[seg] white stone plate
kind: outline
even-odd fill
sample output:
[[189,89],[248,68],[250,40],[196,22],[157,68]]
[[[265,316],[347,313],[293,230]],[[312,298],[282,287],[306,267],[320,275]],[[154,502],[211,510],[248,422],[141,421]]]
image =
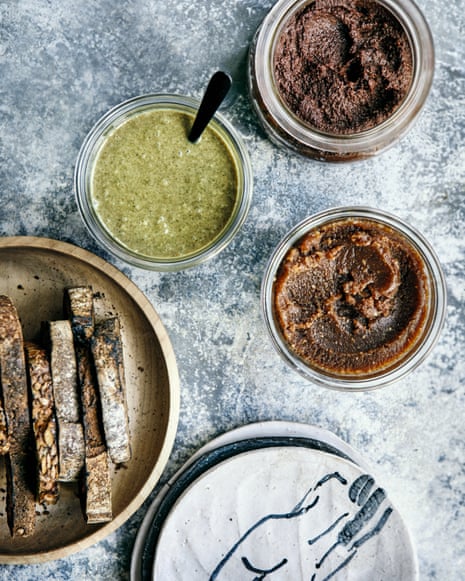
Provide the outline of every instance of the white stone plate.
[[[401,517],[374,481],[370,490],[376,496],[365,506],[368,496],[357,505],[360,495],[353,483],[364,483],[368,471],[363,460],[353,449],[331,433],[316,427],[285,422],[266,422],[243,427],[219,437],[197,452],[160,492],[147,513],[136,540],[131,567],[131,579],[175,580],[218,579],[302,579],[306,580],[330,579],[416,579],[418,575],[416,559],[410,538]],[[314,528],[315,521],[329,526],[337,521],[333,529],[311,545],[307,542],[324,532]],[[277,546],[282,557],[268,563],[266,556],[275,554]],[[326,480],[327,474],[340,474]],[[368,516],[368,512],[376,506],[377,510]],[[323,555],[334,545],[328,556]]]

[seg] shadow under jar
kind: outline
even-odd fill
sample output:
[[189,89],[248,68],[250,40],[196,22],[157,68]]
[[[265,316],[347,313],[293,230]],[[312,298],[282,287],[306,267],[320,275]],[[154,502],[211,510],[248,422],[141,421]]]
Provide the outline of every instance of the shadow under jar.
[[266,326],[277,351],[290,366],[308,379],[323,386],[351,391],[380,387],[403,377],[421,363],[437,341],[446,313],[446,285],[440,264],[430,245],[419,232],[401,220],[384,212],[364,207],[332,209],[304,220],[288,233],[275,250],[269,262],[263,279],[261,303]]
[[419,8],[410,0],[279,0],[265,18],[254,37],[249,54],[249,89],[253,105],[261,123],[272,141],[302,155],[324,161],[347,161],[371,157],[392,145],[407,132],[426,100],[432,83],[434,68],[434,45],[429,27]]

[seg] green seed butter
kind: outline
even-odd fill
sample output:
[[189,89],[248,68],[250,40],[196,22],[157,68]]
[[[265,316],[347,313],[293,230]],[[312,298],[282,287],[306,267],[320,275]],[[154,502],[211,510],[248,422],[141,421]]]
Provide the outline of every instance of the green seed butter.
[[155,109],[134,115],[109,134],[97,156],[92,177],[91,198],[99,219],[115,239],[130,250],[147,257],[167,259],[187,256],[209,245],[221,233],[232,216],[237,198],[238,174],[236,162],[226,142],[210,123],[197,144],[188,142],[187,135],[194,117],[184,112],[166,109]]

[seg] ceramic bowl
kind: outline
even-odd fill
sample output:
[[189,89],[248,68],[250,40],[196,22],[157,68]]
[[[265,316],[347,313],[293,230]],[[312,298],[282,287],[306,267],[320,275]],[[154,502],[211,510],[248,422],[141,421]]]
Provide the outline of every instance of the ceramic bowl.
[[[169,338],[159,316],[142,292],[116,268],[94,255],[73,245],[48,239],[31,237],[0,238],[0,294],[9,295],[16,307],[22,322],[24,339],[33,340],[38,335],[42,321],[62,318],[63,289],[67,286],[90,284],[103,301],[103,308],[119,315],[121,324],[127,391],[129,422],[133,458],[123,467],[113,468],[112,481],[113,521],[100,525],[88,525],[84,520],[75,484],[60,484],[60,498],[56,505],[45,508],[38,505],[35,533],[26,538],[11,538],[5,517],[0,528],[0,563],[35,563],[64,557],[81,550],[103,539],[120,526],[139,508],[157,483],[167,462],[175,437],[179,411],[179,382],[176,362]],[[0,489],[6,490],[4,462],[0,468]]]

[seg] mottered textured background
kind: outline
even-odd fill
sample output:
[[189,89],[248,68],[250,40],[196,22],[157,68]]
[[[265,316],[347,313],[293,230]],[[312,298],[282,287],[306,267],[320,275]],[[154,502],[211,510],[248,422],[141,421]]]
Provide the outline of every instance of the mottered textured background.
[[[395,147],[368,161],[333,166],[303,159],[271,145],[259,125],[248,100],[246,78],[247,50],[255,30],[274,2],[267,0],[142,0],[82,2],[78,0],[1,0],[0,5],[0,236],[29,235],[57,238],[89,249],[119,267],[141,288],[160,314],[176,352],[181,380],[181,414],[175,446],[162,480],[166,481],[197,448],[225,430],[258,420],[281,419],[310,423],[330,430],[356,448],[370,463],[407,522],[417,547],[422,579],[461,580],[465,569],[465,162],[465,14],[462,0],[417,0],[433,31],[436,50],[435,80],[425,108],[412,130]],[[378,391],[355,394],[336,393],[311,384],[287,368],[272,348],[260,316],[260,283],[269,255],[282,236],[297,222],[316,212],[334,206],[356,204],[383,208],[410,222],[428,238],[442,262],[448,285],[448,318],[438,345],[423,365],[403,381]],[[235,81],[234,92],[224,113],[242,135],[251,156],[255,181],[253,204],[243,229],[223,253],[206,264],[184,272],[169,274],[147,272],[126,266],[105,253],[88,234],[79,215],[73,194],[73,171],[80,144],[100,115],[124,99],[146,92],[175,92],[200,97],[211,73],[220,68],[230,71]],[[148,501],[126,524],[102,542],[69,558],[41,565],[0,566],[0,579],[127,579],[134,538],[148,505]]]

